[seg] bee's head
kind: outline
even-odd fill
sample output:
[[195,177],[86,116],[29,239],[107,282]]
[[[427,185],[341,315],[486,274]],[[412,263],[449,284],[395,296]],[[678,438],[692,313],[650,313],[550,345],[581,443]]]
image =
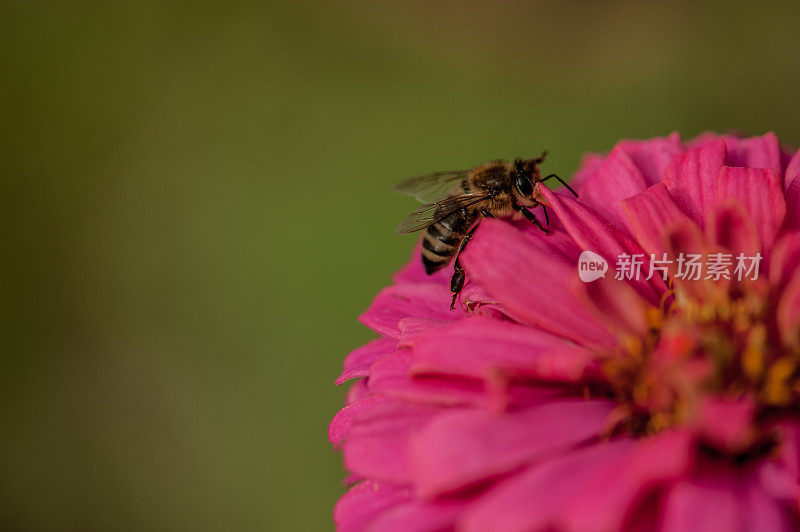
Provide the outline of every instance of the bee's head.
[[538,158],[532,159],[516,159],[514,163],[514,168],[512,178],[514,194],[517,200],[517,204],[528,207],[534,206],[538,203],[534,198],[534,185],[542,179],[538,165],[545,159],[546,151]]

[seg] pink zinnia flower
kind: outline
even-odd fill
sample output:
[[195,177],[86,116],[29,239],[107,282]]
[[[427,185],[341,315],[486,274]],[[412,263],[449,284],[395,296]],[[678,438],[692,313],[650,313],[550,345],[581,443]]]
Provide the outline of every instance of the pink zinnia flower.
[[[800,154],[786,153],[773,133],[748,139],[707,134],[685,143],[675,134],[666,138],[619,142],[608,155],[589,154],[573,180],[579,200],[539,186],[542,199],[550,205],[552,232],[549,236],[526,224],[484,219],[462,257],[468,283],[451,313],[448,270],[426,277],[417,253],[360,319],[381,337],[348,355],[339,383],[358,378],[329,428],[331,442],[342,450],[352,486],[335,507],[338,530],[778,530],[794,530],[800,525],[800,196]],[[688,278],[675,257],[699,255],[706,259],[719,254],[734,257],[730,275]],[[584,249],[600,254],[611,266],[605,278],[585,283],[578,279],[578,257]],[[732,274],[737,257],[763,257],[756,279]],[[643,257],[641,278],[614,273],[619,257]],[[665,281],[655,266],[666,268]]]

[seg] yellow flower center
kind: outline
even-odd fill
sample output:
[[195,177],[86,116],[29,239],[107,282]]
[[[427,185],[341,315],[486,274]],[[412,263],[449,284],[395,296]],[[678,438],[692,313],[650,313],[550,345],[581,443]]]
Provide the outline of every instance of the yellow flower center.
[[737,400],[746,398],[756,405],[753,417],[754,423],[800,406],[800,349],[782,344],[774,320],[774,302],[763,284],[740,284],[728,287],[713,287],[701,299],[678,287],[667,295],[672,302],[661,309],[647,308],[648,333],[644,336],[630,335],[620,337],[617,349],[605,357],[602,369],[620,406],[617,416],[629,433],[640,435],[652,434],[666,428],[689,425],[697,421],[704,402],[710,399]]

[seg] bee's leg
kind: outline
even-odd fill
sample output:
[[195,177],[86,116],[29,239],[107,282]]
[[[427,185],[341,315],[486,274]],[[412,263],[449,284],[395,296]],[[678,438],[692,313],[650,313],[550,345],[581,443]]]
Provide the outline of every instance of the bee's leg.
[[550,174],[541,180],[541,182],[543,182],[551,178],[555,178],[557,180],[565,187],[577,198],[578,196],[577,192],[570,187],[567,183],[556,174]]
[[457,259],[454,265],[454,272],[451,278],[450,287],[452,295],[450,310],[454,310],[455,305],[458,295],[463,288],[465,277],[464,271]]
[[[451,287],[452,299],[450,309],[454,310],[455,304],[457,297],[463,288],[465,280],[465,274],[463,269],[460,264],[459,259],[460,255],[472,237],[479,224],[475,224],[465,236],[461,242],[454,258],[454,272],[451,278]],[[481,209],[481,215],[486,218],[495,218],[487,209]]]
[[547,205],[538,201],[534,200],[538,206],[541,206],[545,219],[545,224],[548,228],[550,224],[549,217],[547,211]]
[[[516,209],[523,214],[526,219],[534,223],[539,229],[548,234],[550,234],[548,230],[542,226],[534,214],[524,207],[520,206],[515,206]],[[548,223],[549,226],[549,220]]]
[[[477,224],[469,230],[460,243],[454,258],[454,272],[451,278],[450,287],[452,298],[450,309],[454,309],[457,297],[463,288],[465,280],[465,274],[459,260],[460,255],[465,248],[467,244],[471,239],[479,224]],[[486,217],[494,217],[487,211],[482,211],[482,215]]]

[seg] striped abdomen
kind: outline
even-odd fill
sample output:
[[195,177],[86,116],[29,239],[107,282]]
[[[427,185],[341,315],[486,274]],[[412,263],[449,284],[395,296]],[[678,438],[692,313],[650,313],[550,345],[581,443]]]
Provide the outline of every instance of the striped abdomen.
[[424,233],[422,244],[422,261],[427,274],[431,274],[447,265],[458,250],[458,246],[469,230],[476,217],[469,211],[460,210],[429,226]]

